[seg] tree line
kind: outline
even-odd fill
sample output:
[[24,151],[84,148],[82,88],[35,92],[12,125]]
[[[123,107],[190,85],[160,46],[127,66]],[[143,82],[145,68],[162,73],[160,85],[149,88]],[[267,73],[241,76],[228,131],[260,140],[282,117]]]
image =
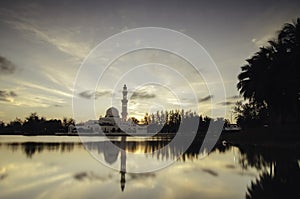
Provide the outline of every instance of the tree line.
[[[228,123],[228,121],[221,118],[213,119],[207,116],[198,115],[196,112],[180,110],[170,110],[168,111],[158,111],[154,114],[155,113],[150,114],[146,113],[143,119],[140,121],[133,117],[129,119],[131,121],[137,124],[142,125],[147,125],[148,132],[158,133],[175,133],[179,131],[187,133],[190,132],[198,133],[199,132],[206,132],[211,122],[223,122]],[[10,134],[45,135],[53,135],[57,133],[68,133],[71,125],[76,127],[74,119],[70,118],[63,118],[63,120],[57,119],[51,119],[47,120],[45,117],[41,117],[36,114],[38,113],[32,113],[23,121],[18,118],[6,124],[0,121],[0,134]]]
[[70,125],[75,125],[75,120],[71,118],[63,118],[63,120],[57,119],[50,119],[48,120],[44,117],[39,117],[36,113],[32,113],[27,117],[26,117],[24,121],[18,118],[6,124],[2,122],[0,122],[0,133],[3,134],[30,134],[35,135],[33,134],[44,135],[53,135],[56,133],[67,133]]
[[179,131],[187,133],[188,132],[193,132],[197,133],[202,132],[206,132],[211,122],[217,122],[222,121],[226,125],[230,122],[221,118],[213,119],[207,116],[203,116],[198,114],[194,111],[188,110],[190,111],[178,110],[168,110],[164,111],[159,111],[150,114],[146,113],[144,117],[140,122],[136,118],[131,118],[135,123],[139,123],[144,125],[148,125],[148,132],[175,133]]

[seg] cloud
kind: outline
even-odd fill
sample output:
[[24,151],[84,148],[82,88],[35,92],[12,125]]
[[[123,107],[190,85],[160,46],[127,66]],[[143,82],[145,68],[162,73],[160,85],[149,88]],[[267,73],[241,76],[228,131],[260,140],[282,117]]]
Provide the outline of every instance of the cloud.
[[16,67],[15,65],[4,57],[0,56],[0,75],[7,74],[11,74],[15,71]]
[[17,95],[14,91],[0,90],[0,101],[11,102],[15,101],[14,100],[13,98],[17,97]]
[[213,95],[209,95],[203,98],[201,98],[200,97],[199,102],[205,102],[211,100],[213,97]]
[[9,92],[11,97],[16,97],[17,95],[15,92],[11,91]]
[[202,171],[207,173],[213,176],[217,177],[218,175],[218,173],[217,172],[210,169],[202,169]]
[[112,175],[110,174],[106,177],[100,176],[92,172],[81,172],[74,174],[73,177],[75,180],[81,181],[84,181],[86,179],[92,181],[96,180],[101,181],[103,182],[108,180],[112,178]]
[[236,167],[236,166],[232,164],[229,164],[225,165],[226,168],[231,169],[235,169]]
[[228,99],[238,99],[242,98],[238,95],[234,95],[227,98]]
[[88,178],[88,173],[86,172],[82,172],[74,174],[73,178],[79,181],[81,181],[87,178]]
[[227,97],[228,101],[220,102],[219,105],[226,106],[234,105],[236,102],[236,100],[240,99],[242,97],[238,95],[232,95],[234,96]]
[[55,104],[52,106],[57,107],[63,107],[63,106],[59,104]]
[[135,92],[132,94],[130,99],[132,100],[137,99],[149,99],[154,98],[157,96],[154,94],[152,94],[145,91],[140,91],[142,92]]
[[47,92],[48,93],[53,93],[53,94],[67,97],[72,98],[73,96],[73,94],[68,92],[65,92],[61,90],[56,89],[47,87],[48,86],[43,86],[40,84],[36,83],[32,83],[24,81],[18,81],[17,83],[25,87],[33,89],[36,89]]
[[101,91],[97,91],[85,90],[87,91],[80,92],[78,95],[83,98],[90,99],[92,99],[92,97],[95,97],[95,99],[99,99],[97,98],[110,94],[111,92],[107,90]]
[[155,173],[129,173],[128,175],[132,178],[130,179],[137,180],[135,179],[140,179],[144,180],[146,178],[152,178],[156,177]]
[[272,40],[272,39],[274,36],[275,35],[267,34],[263,36],[258,39],[256,38],[254,38],[250,41],[253,43],[258,47],[266,46],[268,44],[267,42],[271,40]]
[[[9,92],[11,96],[6,98],[9,100],[5,100],[11,102],[11,105],[24,107],[45,107],[43,108],[50,107],[63,107],[63,106],[66,102],[64,98],[56,97],[57,96],[47,95],[45,96],[41,94],[39,94],[20,92],[22,93],[17,95],[15,92]],[[17,96],[18,96],[18,98],[14,98]]]
[[6,173],[2,173],[4,174],[0,174],[0,181],[5,179],[6,177],[7,179],[8,174]]
[[0,169],[0,181],[5,179],[7,176],[7,172],[5,168],[1,168],[3,169]]
[[220,105],[227,106],[235,104],[237,102],[226,101],[224,102],[219,103]]
[[41,27],[36,24],[32,19],[29,19],[11,10],[5,9],[3,15],[12,19],[8,20],[1,20],[10,25],[15,29],[24,32],[30,33],[41,40],[55,47],[60,51],[69,55],[77,59],[81,60],[88,54],[91,49],[90,44],[82,42],[77,41],[73,41],[71,37],[74,36],[74,31],[63,29],[65,30],[60,30],[62,34],[57,34],[57,30],[55,33],[55,29],[48,28],[47,31]]

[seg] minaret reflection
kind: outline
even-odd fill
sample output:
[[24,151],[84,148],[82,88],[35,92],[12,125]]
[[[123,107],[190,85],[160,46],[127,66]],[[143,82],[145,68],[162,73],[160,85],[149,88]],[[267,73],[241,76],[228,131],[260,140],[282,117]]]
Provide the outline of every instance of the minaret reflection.
[[121,186],[121,190],[124,191],[125,187],[126,179],[125,180],[126,168],[126,151],[127,149],[126,136],[122,136],[121,138],[121,142],[119,141],[106,141],[102,144],[104,145],[98,145],[103,147],[98,148],[99,152],[103,150],[104,158],[105,162],[111,165],[115,163],[117,160],[119,156],[119,153],[121,153],[120,162],[120,170],[121,178],[120,182]]
[[122,136],[121,143],[121,163],[120,167],[121,179],[120,181],[122,193],[124,190],[126,181],[125,177],[126,171],[126,136]]

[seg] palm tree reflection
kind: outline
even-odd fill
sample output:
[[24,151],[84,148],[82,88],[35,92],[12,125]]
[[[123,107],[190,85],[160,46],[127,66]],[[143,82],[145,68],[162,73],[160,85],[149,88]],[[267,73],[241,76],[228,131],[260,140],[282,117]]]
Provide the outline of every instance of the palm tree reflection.
[[298,162],[299,156],[299,150],[297,150],[297,147],[278,147],[256,146],[242,146],[240,148],[242,156],[240,160],[241,165],[245,168],[250,167],[254,167],[258,169],[263,171],[261,175],[253,181],[252,181],[250,186],[247,188],[246,199],[269,198],[300,198],[299,186],[300,184],[300,170]]

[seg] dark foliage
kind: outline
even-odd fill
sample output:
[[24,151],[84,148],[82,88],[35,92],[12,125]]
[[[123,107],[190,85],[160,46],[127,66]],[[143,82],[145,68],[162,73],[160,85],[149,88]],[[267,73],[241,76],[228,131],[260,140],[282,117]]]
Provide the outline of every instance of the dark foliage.
[[242,71],[238,76],[239,81],[237,87],[240,93],[244,98],[249,100],[250,104],[255,104],[255,107],[263,105],[268,109],[269,115],[269,123],[273,125],[281,125],[295,123],[299,123],[300,119],[299,112],[300,114],[300,35],[300,17],[293,24],[287,23],[279,32],[277,38],[269,42],[267,46],[261,47],[259,51],[252,57],[246,60],[247,64],[241,67]]
[[58,119],[53,119],[47,120],[43,117],[39,117],[36,113],[33,113],[29,116],[23,121],[22,120],[17,118],[13,121],[6,125],[3,123],[1,123],[0,128],[0,134],[15,134],[44,135],[52,135],[56,133],[67,133],[68,131],[68,127],[71,125],[75,125],[75,121],[71,118],[70,119],[64,118],[63,121],[62,121]]

